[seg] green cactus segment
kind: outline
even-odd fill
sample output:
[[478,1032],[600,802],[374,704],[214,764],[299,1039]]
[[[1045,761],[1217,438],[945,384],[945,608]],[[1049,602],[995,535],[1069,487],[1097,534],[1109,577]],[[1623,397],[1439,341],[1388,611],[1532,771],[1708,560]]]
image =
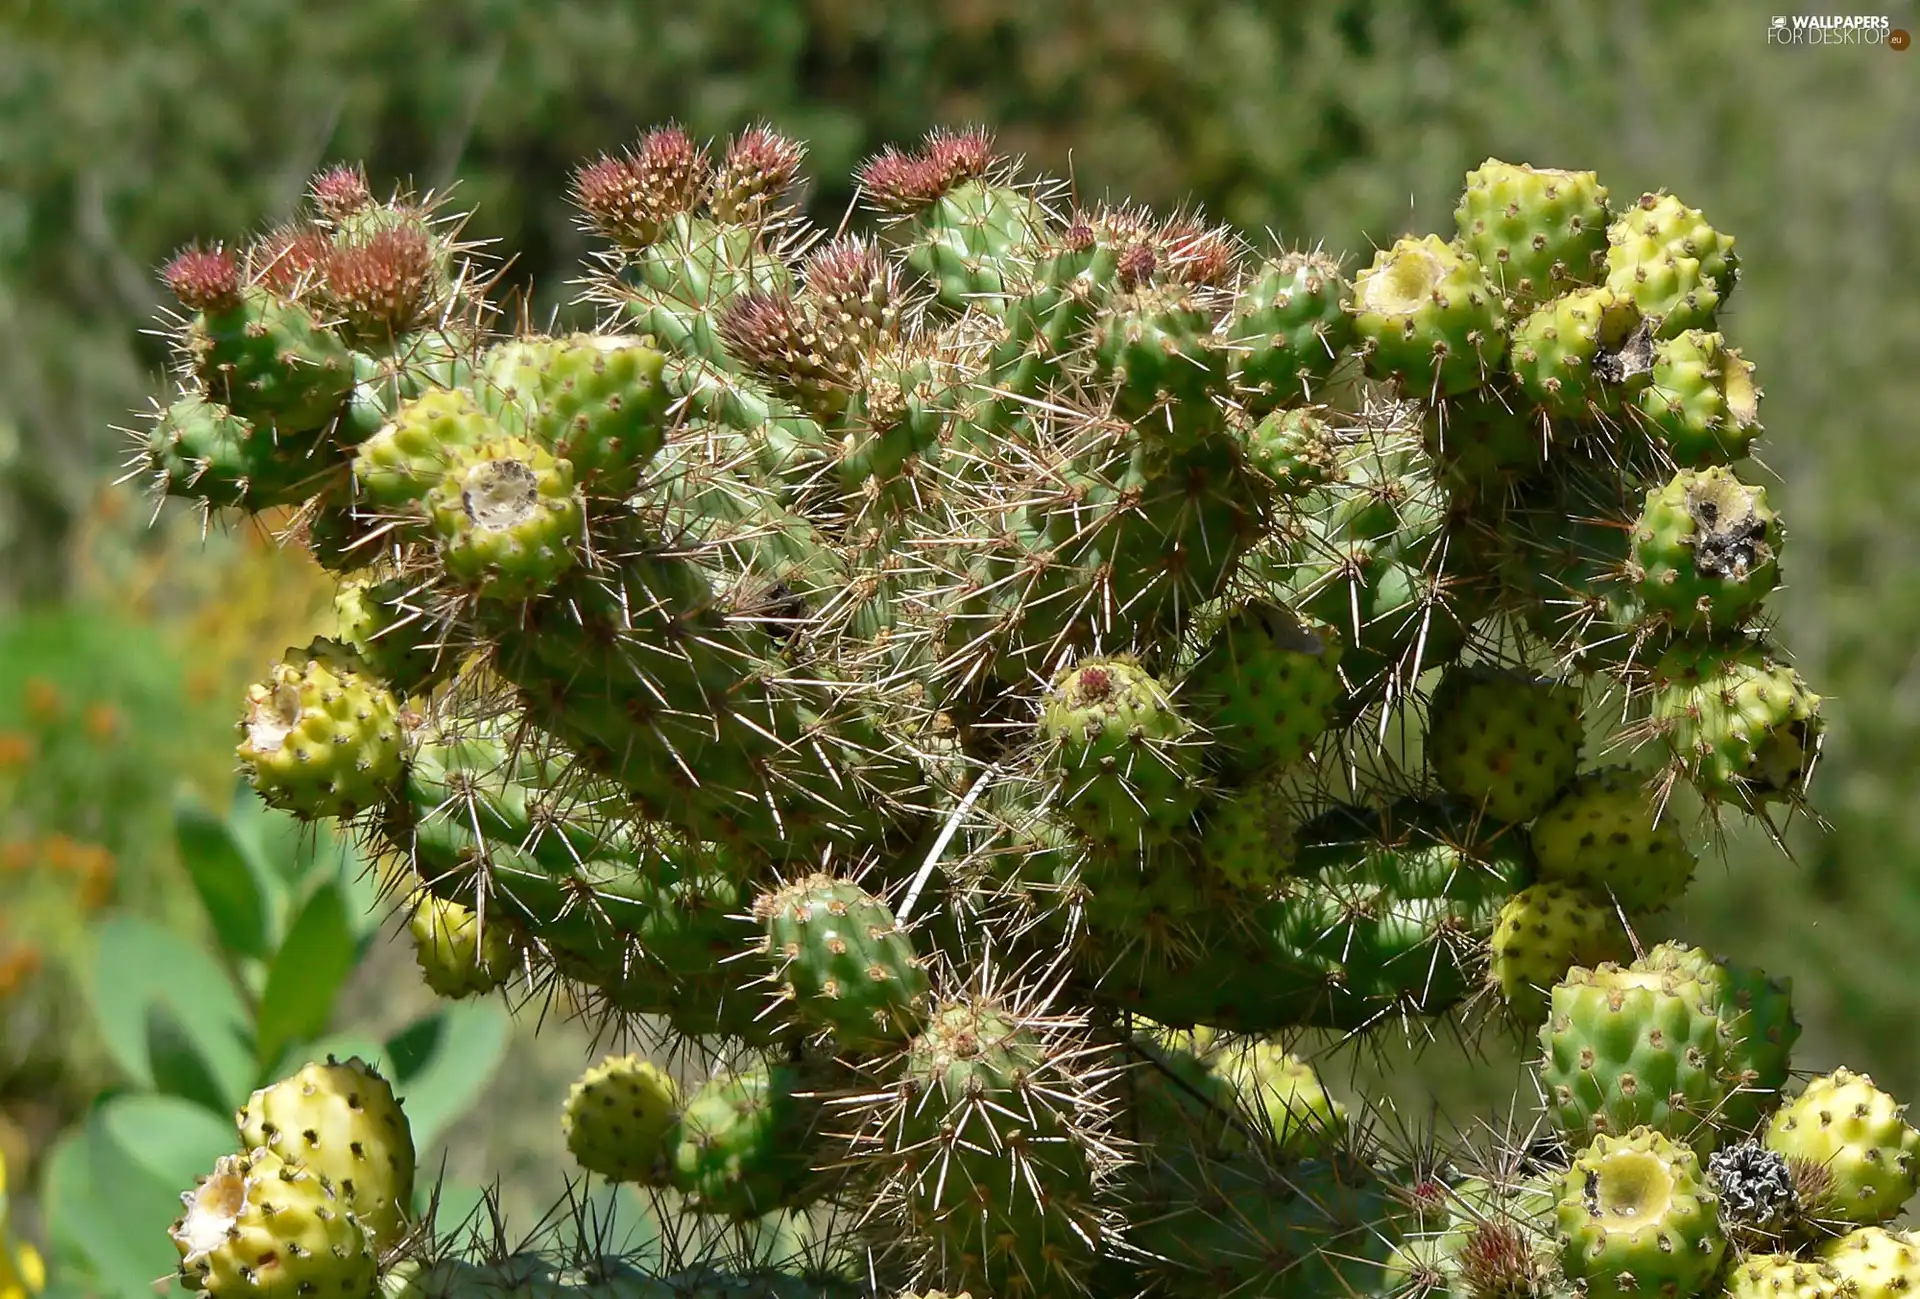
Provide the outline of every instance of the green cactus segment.
[[1244,431],[1244,447],[1247,463],[1272,484],[1275,494],[1284,499],[1296,498],[1333,482],[1341,467],[1335,435],[1324,419],[1301,407],[1270,412]]
[[830,1030],[843,1047],[855,1050],[881,1048],[907,1040],[922,1028],[930,984],[908,936],[899,928],[887,906],[853,882],[817,874],[760,897],[753,909],[765,932],[768,957],[796,1018],[811,1027]]
[[1227,348],[1235,355],[1234,385],[1237,399],[1255,418],[1299,400],[1314,400],[1317,388],[1327,380],[1356,337],[1350,307],[1353,292],[1337,260],[1317,251],[1285,253],[1260,265],[1238,297],[1225,328]]
[[1342,716],[1402,685],[1410,689],[1416,675],[1458,657],[1475,614],[1480,590],[1458,579],[1458,568],[1448,562],[1445,495],[1406,429],[1388,428],[1364,436],[1345,451],[1336,482],[1302,501],[1302,559],[1286,565],[1279,591],[1300,614],[1337,629],[1343,643],[1340,667],[1348,692]]
[[316,638],[305,650],[289,649],[265,681],[249,687],[236,753],[253,785],[267,803],[308,818],[349,816],[382,800],[401,776],[403,743],[397,703],[384,686],[367,676],[351,652],[334,642]]
[[402,699],[424,693],[454,672],[461,656],[455,647],[438,644],[441,625],[416,604],[423,593],[418,584],[399,579],[376,581],[355,578],[341,582],[335,597],[336,631],[368,668]]
[[1221,421],[1212,399],[1225,388],[1229,358],[1214,339],[1212,317],[1185,285],[1150,286],[1116,297],[1109,305],[1094,354],[1098,372],[1116,381],[1115,414],[1137,423],[1143,436],[1185,441],[1200,435]]
[[1716,312],[1733,289],[1738,271],[1733,239],[1714,230],[1699,212],[1667,194],[1646,194],[1608,228],[1607,287],[1635,301],[1643,315],[1655,322],[1656,337],[1667,339],[1693,329],[1713,329]]
[[1579,689],[1563,683],[1510,670],[1454,666],[1445,672],[1430,702],[1426,746],[1428,758],[1442,787],[1500,820],[1517,823],[1530,821],[1547,807],[1576,772],[1584,732]]
[[1310,1299],[1314,1296],[1384,1293],[1383,1272],[1391,1247],[1388,1189],[1366,1166],[1342,1156],[1273,1163],[1251,1154],[1218,1158],[1176,1149],[1158,1153],[1130,1193],[1129,1208],[1134,1227],[1128,1243],[1146,1259],[1141,1269],[1161,1293],[1181,1299],[1206,1299],[1226,1294],[1254,1299]]
[[348,349],[304,308],[256,288],[245,290],[235,303],[198,314],[188,328],[186,347],[194,373],[209,399],[227,407],[242,418],[270,423],[288,435],[311,433],[327,428],[343,410],[357,378]]
[[907,264],[934,284],[940,305],[957,313],[975,305],[996,313],[1002,310],[1006,295],[1016,288],[1020,270],[1031,262],[1049,224],[1044,208],[1016,188],[974,180],[953,187],[911,221]]
[[1721,1040],[1721,1075],[1727,1094],[1715,1118],[1718,1129],[1727,1134],[1748,1134],[1774,1109],[1789,1078],[1790,1055],[1802,1029],[1792,1011],[1790,982],[1773,980],[1761,969],[1717,959],[1704,950],[1669,941],[1648,951],[1643,961],[1650,969],[1672,969],[1701,981],[1715,1000]]
[[1342,645],[1333,629],[1304,621],[1282,604],[1262,603],[1244,607],[1216,632],[1185,679],[1181,701],[1188,717],[1212,739],[1206,755],[1224,778],[1235,782],[1292,765],[1306,759],[1332,722],[1343,691],[1338,669]]
[[1301,814],[1294,796],[1271,780],[1240,786],[1213,804],[1201,826],[1198,850],[1201,866],[1236,889],[1264,896],[1292,869]]
[[178,1276],[184,1287],[216,1299],[256,1299],[297,1294],[366,1295],[375,1289],[379,1264],[366,1232],[322,1175],[298,1162],[284,1162],[270,1151],[220,1157],[212,1173],[199,1179],[195,1188],[181,1195],[185,1211],[169,1232],[180,1258]]
[[478,387],[482,403],[509,432],[532,440],[570,464],[578,480],[591,495],[621,498],[638,488],[644,470],[663,447],[670,395],[663,377],[665,356],[637,337],[581,335],[543,342],[517,342],[503,345],[482,359]]
[[1551,990],[1549,1015],[1539,1034],[1544,1053],[1539,1067],[1550,1115],[1561,1131],[1577,1142],[1598,1134],[1622,1135],[1642,1125],[1708,1152],[1714,1147],[1712,1123],[1725,1096],[1717,1002],[1710,987],[1682,972],[1606,963],[1594,968],[1575,967]]
[[1066,1294],[1083,1290],[1101,1239],[1094,1204],[1095,1150],[1080,1123],[1084,1092],[1065,1071],[1061,1043],[1014,1012],[984,998],[967,997],[938,1004],[903,1059],[900,1110],[888,1123],[898,1186],[914,1242],[927,1253],[921,1265],[948,1292]]
[[672,1182],[681,1132],[680,1096],[673,1080],[656,1066],[634,1055],[606,1058],[573,1082],[562,1112],[562,1128],[568,1150],[581,1167],[616,1182],[665,1187]]
[[1541,169],[1490,158],[1467,175],[1465,189],[1455,213],[1460,242],[1477,257],[1494,289],[1523,308],[1596,281],[1604,274],[1609,216],[1606,204],[1608,192],[1593,172]]
[[1823,728],[1819,696],[1809,691],[1797,672],[1777,659],[1766,643],[1737,643],[1730,645],[1677,645],[1663,656],[1654,668],[1655,692],[1650,712],[1677,767],[1706,800],[1749,806],[1799,798],[1816,757]]
[[1423,428],[1424,447],[1449,485],[1466,494],[1484,493],[1539,471],[1546,464],[1549,448],[1545,430],[1528,401],[1499,384],[1490,384],[1428,408]]
[[1654,351],[1649,385],[1639,394],[1638,407],[1649,435],[1678,466],[1689,468],[1724,465],[1744,458],[1762,431],[1759,416],[1760,389],[1753,380],[1753,367],[1717,333],[1691,329],[1659,344]]
[[792,1065],[772,1064],[717,1075],[685,1100],[671,1182],[698,1212],[739,1219],[757,1218],[780,1209],[803,1207],[819,1194],[822,1180],[815,1171],[821,1103],[808,1088],[806,1071]]
[[1876,1226],[1858,1228],[1822,1246],[1819,1253],[1820,1260],[1834,1271],[1858,1299],[1901,1299],[1920,1288],[1920,1251],[1910,1233]]
[[440,483],[451,464],[465,452],[499,440],[504,432],[469,393],[461,390],[437,389],[401,404],[392,421],[357,447],[354,459],[354,478],[361,502],[376,509],[398,510],[425,500]]
[[1193,781],[1198,767],[1198,746],[1191,741],[1192,724],[1180,713],[1166,688],[1132,661],[1124,658],[1084,659],[1057,675],[1042,712],[1041,727],[1048,765],[1059,775],[1061,814],[1090,839],[1124,846],[1169,835],[1190,816],[1199,798]]
[[1357,1028],[1395,1014],[1440,1015],[1478,987],[1485,947],[1501,905],[1523,884],[1531,865],[1520,830],[1475,821],[1457,807],[1403,802],[1383,812],[1342,806],[1313,819],[1298,835],[1293,868],[1246,921],[1251,937],[1235,935],[1230,927],[1213,938],[1220,946],[1206,961],[1171,975],[1178,987],[1165,986],[1156,975],[1139,990],[1142,1012],[1169,1024],[1203,1022],[1242,1031],[1271,1032],[1294,1026]]
[[1528,491],[1504,512],[1499,577],[1507,602],[1564,667],[1596,674],[1637,660],[1662,627],[1648,622],[1631,580],[1631,525],[1640,503],[1628,504],[1622,483],[1601,474],[1576,470],[1553,478]]
[[1728,1299],[1849,1299],[1857,1293],[1849,1284],[1850,1279],[1837,1267],[1825,1261],[1805,1259],[1791,1254],[1773,1253],[1748,1256],[1730,1270],[1725,1279],[1724,1292]]
[[1532,823],[1532,841],[1542,879],[1589,890],[1636,915],[1657,911],[1682,897],[1693,876],[1698,862],[1681,835],[1674,816],[1664,815],[1656,792],[1643,777],[1625,768],[1609,768],[1582,774]]
[[1716,1220],[1716,1201],[1693,1151],[1655,1131],[1638,1129],[1617,1135],[1601,1134],[1576,1158],[1560,1184],[1557,1208],[1562,1267],[1569,1278],[1582,1283],[1591,1299],[1629,1299],[1650,1294],[1685,1299],[1704,1293],[1726,1255],[1726,1241]]
[[238,507],[254,512],[296,503],[314,495],[342,464],[338,454],[322,436],[283,437],[270,422],[252,422],[197,394],[185,395],[161,412],[147,442],[145,460],[159,488],[166,494],[200,500],[214,507]]
[[571,464],[522,439],[504,438],[455,454],[427,502],[443,565],[455,582],[495,599],[525,599],[544,591],[577,562],[576,547],[584,532],[584,515]]
[[728,352],[717,328],[726,305],[750,293],[771,293],[791,290],[792,276],[787,264],[767,246],[763,231],[751,226],[722,224],[683,213],[674,217],[623,273],[625,312],[668,353],[736,373],[741,362]]
[[1514,328],[1509,364],[1523,391],[1550,414],[1578,419],[1618,411],[1621,401],[1646,387],[1650,364],[1650,341],[1642,329],[1642,317],[1633,300],[1606,287],[1581,289],[1544,303]]
[[1231,1086],[1241,1107],[1253,1120],[1256,1131],[1276,1150],[1294,1158],[1323,1154],[1341,1145],[1348,1133],[1347,1106],[1330,1095],[1312,1065],[1273,1042],[1262,1041],[1241,1050],[1222,1052],[1216,1069]]
[[408,1120],[386,1079],[357,1057],[341,1062],[330,1057],[325,1064],[311,1063],[284,1080],[254,1092],[237,1116],[242,1144],[251,1151],[268,1150],[287,1164],[302,1167],[330,1186],[344,1208],[352,1211],[378,1250],[396,1245],[408,1227],[416,1167],[416,1154]]
[[1506,346],[1505,325],[1499,301],[1475,256],[1456,250],[1433,234],[1420,238],[1406,237],[1378,253],[1372,265],[1356,277],[1354,288],[1355,329],[1370,374],[1379,379],[1401,379],[1412,396],[1439,399],[1476,388],[1498,368]]
[[1546,881],[1520,890],[1503,906],[1496,921],[1489,954],[1489,978],[1516,1022],[1529,1025],[1541,1023],[1548,1016],[1550,991],[1574,968],[1630,960],[1630,943],[1610,900],[1560,882]]
[[1744,485],[1727,468],[1717,467],[1679,473],[1665,485],[1650,492],[1633,536],[1633,559],[1637,573],[1636,591],[1648,608],[1666,614],[1682,633],[1731,631],[1753,616],[1779,581],[1779,552],[1785,538],[1779,519],[1767,505],[1765,489]]
[[344,414],[334,427],[334,438],[342,445],[352,449],[392,422],[403,404],[435,391],[467,388],[473,377],[474,338],[459,331],[434,329],[402,336],[373,351],[354,351],[353,360],[357,380]]
[[1822,1170],[1822,1190],[1817,1203],[1803,1205],[1803,1212],[1814,1221],[1868,1225],[1885,1224],[1897,1217],[1920,1184],[1920,1133],[1904,1121],[1905,1106],[1874,1085],[1870,1077],[1842,1068],[1811,1080],[1802,1093],[1777,1109],[1763,1134],[1764,1145],[1793,1161],[1803,1161]]
[[503,986],[520,966],[520,955],[501,918],[488,918],[483,931],[480,915],[467,907],[420,890],[411,898],[408,931],[415,950],[416,961],[427,985],[439,996],[455,999],[487,994]]

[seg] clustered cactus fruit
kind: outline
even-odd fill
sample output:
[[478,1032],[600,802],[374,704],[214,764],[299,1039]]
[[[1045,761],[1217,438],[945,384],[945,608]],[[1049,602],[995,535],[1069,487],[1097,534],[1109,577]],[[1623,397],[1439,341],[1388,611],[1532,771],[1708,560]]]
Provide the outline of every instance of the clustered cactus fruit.
[[[787,202],[805,150],[762,127],[713,152],[671,125],[579,170],[574,195],[601,247],[588,280],[601,329],[551,337],[503,328],[475,255],[431,201],[375,198],[358,171],[318,177],[306,215],[240,249],[195,248],[174,260],[181,382],[138,452],[160,491],[224,511],[299,505],[291,536],[342,579],[338,638],[291,653],[249,697],[239,754],[264,798],[305,816],[348,818],[391,866],[429,984],[451,997],[537,980],[690,1051],[607,1057],[566,1101],[566,1141],[581,1167],[711,1223],[804,1222],[805,1262],[774,1270],[716,1244],[658,1276],[588,1250],[451,1258],[410,1221],[412,1150],[390,1092],[353,1065],[305,1071],[248,1106],[247,1144],[187,1200],[182,1276],[215,1293],[349,1294],[568,1293],[1378,1295],[1437,1286],[1468,1297],[1904,1292],[1920,1255],[1889,1223],[1915,1189],[1917,1134],[1868,1079],[1840,1070],[1792,1094],[1790,989],[1762,973],[1674,943],[1643,951],[1632,929],[1682,896],[1696,867],[1682,824],[1794,811],[1819,753],[1820,706],[1763,621],[1786,534],[1744,460],[1760,428],[1752,369],[1718,329],[1737,269],[1732,240],[1666,193],[1619,204],[1593,174],[1488,162],[1470,174],[1453,231],[1400,238],[1351,276],[1325,251],[1263,251],[1195,216],[1075,205],[1061,185],[1024,179],[983,131],[939,131],[860,169],[867,232],[815,230]],[[1353,1039],[1440,1020],[1537,1034],[1544,1139],[1442,1167],[1396,1150],[1289,1048],[1309,1028]]]

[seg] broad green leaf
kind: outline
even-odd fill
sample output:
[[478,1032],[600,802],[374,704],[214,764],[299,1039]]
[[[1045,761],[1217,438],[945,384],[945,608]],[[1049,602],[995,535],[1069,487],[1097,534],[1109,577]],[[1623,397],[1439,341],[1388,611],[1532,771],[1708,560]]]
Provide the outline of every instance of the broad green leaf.
[[257,1057],[263,1062],[275,1060],[289,1044],[319,1036],[328,1029],[339,990],[355,964],[358,948],[348,923],[345,896],[337,882],[329,882],[310,895],[290,928],[285,941],[273,959],[259,1011]]
[[219,1156],[236,1153],[241,1145],[233,1116],[222,1119],[193,1104],[168,1096],[128,1094],[116,1097],[99,1106],[94,1119],[133,1162],[161,1181],[182,1191],[193,1187],[195,1178],[211,1171]]
[[484,1212],[488,1194],[482,1189],[468,1185],[439,1183],[437,1204],[434,1199],[437,1184],[431,1178],[416,1178],[413,1211],[416,1218],[424,1218],[431,1207],[433,1211],[433,1236],[437,1239],[464,1238],[475,1224],[484,1225],[487,1221]]
[[149,1038],[149,1008],[157,1003],[168,1007],[209,1075],[218,1081],[222,1095],[245,1095],[254,1073],[250,1017],[234,988],[212,958],[196,945],[143,919],[122,915],[109,918],[99,928],[97,954],[88,990],[95,1020],[109,1054],[130,1080],[148,1089],[155,1085]]
[[191,1033],[173,1008],[160,1001],[148,1005],[148,1057],[155,1091],[169,1098],[179,1099],[215,1116],[229,1114],[244,1098],[244,1093],[231,1092],[209,1067],[196,1047]]
[[189,793],[175,799],[174,830],[179,855],[207,911],[219,940],[230,952],[261,959],[270,954],[270,920],[267,900],[253,862],[229,825]]
[[171,1275],[179,1259],[166,1233],[181,1211],[180,1193],[191,1189],[192,1179],[178,1185],[136,1162],[102,1120],[98,1110],[84,1124],[65,1135],[49,1161],[42,1192],[56,1259],[76,1251],[85,1257],[108,1299],[152,1299],[154,1282]]
[[506,1010],[494,1001],[455,1002],[404,1030],[388,1042],[386,1055],[392,1061],[395,1090],[402,1096],[417,1149],[425,1149],[485,1092],[505,1053],[512,1023]]

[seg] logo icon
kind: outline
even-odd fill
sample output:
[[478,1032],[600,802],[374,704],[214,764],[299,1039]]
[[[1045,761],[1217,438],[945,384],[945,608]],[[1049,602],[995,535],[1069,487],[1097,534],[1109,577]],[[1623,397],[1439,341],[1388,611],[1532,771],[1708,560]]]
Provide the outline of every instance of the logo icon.
[[1771,28],[1777,30],[1783,29],[1787,26],[1788,18],[1783,15],[1774,15],[1771,20]]

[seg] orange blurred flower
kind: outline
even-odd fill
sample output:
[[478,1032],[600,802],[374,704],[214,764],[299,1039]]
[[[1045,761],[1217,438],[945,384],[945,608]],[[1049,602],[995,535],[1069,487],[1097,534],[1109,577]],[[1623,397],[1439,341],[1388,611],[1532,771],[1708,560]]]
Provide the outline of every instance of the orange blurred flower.
[[77,895],[80,906],[87,912],[98,911],[113,899],[117,875],[116,863],[112,853],[103,848],[97,848],[85,864]]
[[23,943],[13,947],[0,956],[0,1001],[9,998],[18,992],[43,966],[43,957],[39,949],[31,943]]
[[57,871],[69,871],[78,858],[82,846],[64,834],[56,832],[41,839],[40,848],[42,858],[49,867]]
[[0,774],[25,767],[32,759],[35,747],[33,737],[16,732],[0,732]]
[[31,719],[37,722],[46,723],[57,720],[63,708],[63,699],[56,685],[46,678],[34,677],[25,684],[24,695],[27,713]]
[[0,845],[0,873],[13,874],[25,873],[38,861],[38,845],[28,840],[16,840]]
[[103,742],[113,739],[120,727],[120,715],[118,709],[110,703],[98,702],[89,706],[85,712],[83,725],[88,735],[97,741]]

